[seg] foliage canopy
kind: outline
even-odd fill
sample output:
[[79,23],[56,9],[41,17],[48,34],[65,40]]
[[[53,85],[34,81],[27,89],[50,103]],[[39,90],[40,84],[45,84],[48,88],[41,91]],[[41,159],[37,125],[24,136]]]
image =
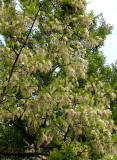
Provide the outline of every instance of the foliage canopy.
[[[13,159],[33,159],[61,160],[100,159],[107,158],[109,154],[116,154],[117,141],[116,134],[117,129],[112,118],[112,113],[110,110],[110,102],[116,98],[110,84],[106,85],[100,81],[100,74],[95,74],[99,71],[97,66],[102,63],[93,63],[91,59],[96,60],[96,55],[103,63],[104,57],[99,55],[98,49],[104,44],[104,42],[106,35],[110,34],[112,27],[105,22],[102,15],[95,17],[91,11],[90,15],[86,13],[86,0],[20,0],[20,9],[17,9],[16,4],[13,0],[0,1],[1,8],[0,13],[0,34],[4,35],[5,45],[1,42],[0,49],[0,109],[1,113],[0,118],[0,152],[2,159],[10,157]],[[97,28],[97,19],[101,16],[100,25]]]

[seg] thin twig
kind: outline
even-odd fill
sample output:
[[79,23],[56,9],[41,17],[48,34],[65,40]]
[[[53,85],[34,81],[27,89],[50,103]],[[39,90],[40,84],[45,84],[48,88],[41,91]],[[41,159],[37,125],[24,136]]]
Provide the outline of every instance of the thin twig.
[[57,7],[53,4],[51,0],[50,1],[54,8],[58,11]]
[[12,48],[15,54],[18,55],[18,54],[12,45]]
[[84,150],[82,151],[77,153],[80,153],[76,156],[74,157],[80,156],[82,156],[80,155],[84,152],[88,152],[86,151],[84,151],[88,148],[84,148]]

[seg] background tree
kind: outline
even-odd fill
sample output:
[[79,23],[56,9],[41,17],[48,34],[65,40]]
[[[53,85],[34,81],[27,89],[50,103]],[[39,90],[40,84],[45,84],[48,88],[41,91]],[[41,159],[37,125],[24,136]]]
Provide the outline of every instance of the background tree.
[[[99,50],[104,44],[104,42],[106,38],[110,33],[111,35],[112,29],[113,27],[111,25],[107,24],[106,23],[104,19],[102,14],[100,14],[96,16],[93,15],[93,12],[89,13],[92,14],[94,18],[93,19],[93,23],[90,25],[89,30],[91,33],[91,34],[99,36],[100,34],[100,38],[101,40],[99,44],[98,42],[98,46],[93,47],[89,48],[87,48],[86,54],[86,58],[88,62],[88,66],[87,73],[88,77],[95,74],[95,75],[100,77],[100,81],[101,79],[105,85],[111,85],[112,88],[116,95],[117,95],[116,89],[117,90],[116,84],[117,80],[117,72],[116,74],[117,67],[117,63],[116,61],[114,65],[114,63],[109,66],[110,65],[106,64],[106,58],[103,53],[103,52]],[[117,124],[117,119],[116,121],[117,113],[116,115],[117,105],[117,99],[113,100],[115,101],[111,101],[111,107],[113,120],[115,121],[115,124]]]
[[[36,159],[59,160],[70,159],[74,160],[79,159],[102,159],[108,157],[109,154],[116,154],[116,133],[115,135],[116,126],[111,118],[110,101],[115,99],[115,95],[110,86],[105,85],[99,81],[99,75],[94,75],[87,72],[87,61],[91,62],[90,59],[85,59],[93,53],[98,53],[98,47],[102,45],[107,34],[109,34],[111,29],[110,26],[106,25],[104,19],[101,24],[105,24],[96,29],[95,26],[96,20],[92,13],[87,15],[86,10],[86,0],[45,0],[41,1],[27,0],[28,1],[20,0],[20,5],[21,9],[17,10],[15,2],[11,0],[6,0],[1,2],[0,21],[1,28],[0,32],[4,37],[5,41],[5,45],[1,44],[0,49],[1,54],[0,63],[0,111],[1,109],[0,124],[0,154],[3,159],[9,158],[14,159]],[[101,30],[103,30],[103,37],[101,31]],[[106,28],[106,31],[102,29]]]
[[[111,66],[111,76],[110,83],[116,95],[117,95],[117,61],[116,59],[115,64],[114,62]],[[114,101],[111,101],[111,107],[112,113],[112,117],[116,125],[117,125],[117,96]]]
[[93,19],[93,23],[90,25],[89,30],[90,34],[93,36],[98,36],[100,41],[99,42],[97,46],[91,47],[87,47],[86,57],[88,61],[88,68],[87,73],[89,76],[93,74],[97,75],[95,76],[102,75],[102,78],[100,78],[106,82],[105,78],[104,78],[106,74],[106,72],[110,72],[109,71],[110,66],[106,65],[106,58],[103,53],[100,49],[104,44],[104,42],[106,38],[110,33],[111,35],[112,29],[113,27],[109,24],[106,23],[104,18],[103,17],[102,13],[96,16],[95,17],[92,11],[91,13],[94,18]]

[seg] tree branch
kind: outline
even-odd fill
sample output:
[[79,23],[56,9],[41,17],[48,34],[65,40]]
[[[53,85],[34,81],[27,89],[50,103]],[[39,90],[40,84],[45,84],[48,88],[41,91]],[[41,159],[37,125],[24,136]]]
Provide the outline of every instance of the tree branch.
[[12,48],[15,54],[18,55],[17,51],[15,50],[13,46],[12,47]]
[[64,140],[65,142],[69,131],[69,126],[66,132],[64,138]]
[[51,0],[49,0],[55,9],[58,11],[57,7],[55,6]]
[[40,10],[40,8],[43,3],[42,2],[39,6],[39,8],[36,15],[35,16],[35,17],[30,29],[25,41],[20,50],[19,53],[18,53],[14,63],[11,70],[9,77],[8,82],[10,82],[11,77],[13,73],[15,66],[18,60],[19,56],[21,53],[26,44],[30,34],[32,30],[37,17]]
[[9,156],[16,156],[23,157],[21,156],[26,157],[36,157],[40,155],[47,156],[49,156],[49,154],[45,153],[33,152],[35,153],[25,152],[10,152],[4,151],[0,151],[0,155]]
[[76,156],[80,157],[83,152],[87,152],[88,151],[84,151],[88,148],[84,148],[83,151],[77,153],[80,153],[74,157],[78,157]]

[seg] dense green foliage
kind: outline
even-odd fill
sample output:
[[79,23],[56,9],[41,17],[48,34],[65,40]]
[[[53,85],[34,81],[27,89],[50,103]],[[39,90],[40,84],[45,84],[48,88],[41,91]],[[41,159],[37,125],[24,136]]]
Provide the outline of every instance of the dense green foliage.
[[0,13],[0,34],[4,36],[5,45],[0,41],[0,113],[0,154],[2,160],[10,159],[27,160],[35,159],[42,160],[96,160],[101,159],[103,160],[116,159],[117,136],[117,100],[116,96],[117,82],[117,62],[111,66],[105,65],[105,58],[99,49],[103,46],[106,36],[110,34],[113,27],[106,23],[102,15],[94,16],[93,12],[86,14],[86,7],[87,5],[85,0],[19,0],[20,9],[17,8],[16,3],[12,0],[2,0],[0,3],[1,8]]

